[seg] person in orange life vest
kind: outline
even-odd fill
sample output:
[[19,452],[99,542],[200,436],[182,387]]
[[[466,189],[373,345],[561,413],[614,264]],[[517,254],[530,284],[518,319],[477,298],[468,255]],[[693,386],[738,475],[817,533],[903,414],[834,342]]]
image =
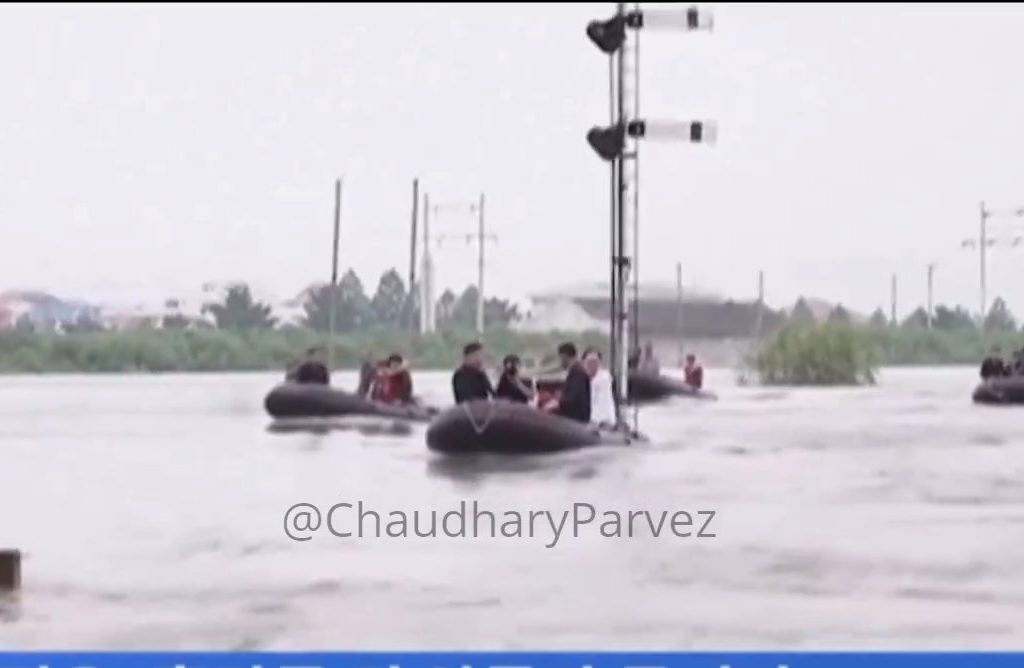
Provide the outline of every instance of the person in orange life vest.
[[701,365],[696,362],[696,356],[689,353],[686,357],[686,363],[684,368],[685,376],[685,383],[689,386],[695,389],[701,389],[703,382],[703,369]]
[[384,403],[393,404],[407,404],[413,402],[413,389],[411,375],[401,355],[393,354],[387,359],[387,364],[380,369],[377,381],[374,388],[373,398]]

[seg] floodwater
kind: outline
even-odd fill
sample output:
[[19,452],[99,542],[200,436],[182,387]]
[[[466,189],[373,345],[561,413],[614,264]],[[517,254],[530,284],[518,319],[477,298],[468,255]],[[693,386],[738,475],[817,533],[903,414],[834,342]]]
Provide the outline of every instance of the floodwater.
[[[351,432],[269,434],[261,396],[278,378],[270,375],[3,378],[0,387],[0,545],[24,551],[22,593],[0,605],[0,648],[186,649],[821,648],[1020,648],[1024,641],[1024,408],[973,407],[974,369],[886,370],[877,388],[783,390],[735,387],[727,370],[708,374],[722,400],[712,403],[685,401],[642,410],[639,421],[652,443],[530,459],[489,459],[456,464],[427,453],[422,425],[408,435]],[[410,520],[407,537],[376,536],[372,517],[363,522],[364,536],[336,537],[325,528],[327,509],[345,501],[382,514],[405,513]],[[322,509],[321,530],[304,542],[285,536],[285,511],[300,501]],[[431,538],[413,536],[412,515],[418,511],[420,532],[430,531],[429,513],[455,510],[467,502],[467,537],[460,537],[457,518]],[[473,504],[498,516],[499,531],[514,512],[528,515],[519,537],[492,537],[486,514],[473,526]],[[419,393],[442,402],[447,398],[444,373],[418,376]],[[558,541],[542,518],[529,536],[529,512],[545,511],[570,518]],[[354,509],[332,514],[335,533],[359,529]],[[618,535],[601,536],[603,512],[627,515]],[[629,512],[646,510],[653,525],[670,515],[657,538],[641,515],[629,537]],[[669,526],[676,511],[690,511],[693,525],[676,536]],[[582,521],[573,536],[573,512]]]

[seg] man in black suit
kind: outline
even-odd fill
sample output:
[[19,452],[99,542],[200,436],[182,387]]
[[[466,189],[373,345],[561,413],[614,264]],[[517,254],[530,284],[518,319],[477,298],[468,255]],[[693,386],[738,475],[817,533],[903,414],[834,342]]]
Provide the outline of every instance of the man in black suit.
[[590,422],[591,410],[591,399],[590,376],[577,358],[577,352],[573,343],[564,343],[558,347],[558,353],[562,366],[567,372],[564,384],[558,399],[550,402],[544,409],[553,412],[559,415],[585,424]]
[[483,364],[482,344],[475,342],[466,345],[463,350],[463,364],[453,373],[452,382],[454,399],[456,404],[474,400],[486,400],[494,396],[495,392],[488,377],[482,368]]

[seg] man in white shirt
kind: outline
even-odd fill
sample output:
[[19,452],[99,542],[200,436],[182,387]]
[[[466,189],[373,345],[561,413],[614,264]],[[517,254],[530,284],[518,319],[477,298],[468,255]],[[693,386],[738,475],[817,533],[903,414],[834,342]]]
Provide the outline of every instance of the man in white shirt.
[[585,369],[591,377],[591,423],[608,428],[614,428],[617,423],[612,386],[612,379],[610,373],[601,366],[602,358],[600,352],[592,348],[588,348],[584,353],[582,361]]

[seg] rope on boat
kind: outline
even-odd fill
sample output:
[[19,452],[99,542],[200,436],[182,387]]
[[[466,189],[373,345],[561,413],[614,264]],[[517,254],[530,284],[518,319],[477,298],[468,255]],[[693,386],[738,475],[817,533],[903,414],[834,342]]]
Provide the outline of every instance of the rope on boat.
[[482,424],[478,425],[469,407],[470,406],[469,402],[462,404],[463,409],[467,416],[475,432],[478,436],[483,434],[489,426],[493,418],[493,412],[494,402],[487,402],[488,407],[486,416]]

